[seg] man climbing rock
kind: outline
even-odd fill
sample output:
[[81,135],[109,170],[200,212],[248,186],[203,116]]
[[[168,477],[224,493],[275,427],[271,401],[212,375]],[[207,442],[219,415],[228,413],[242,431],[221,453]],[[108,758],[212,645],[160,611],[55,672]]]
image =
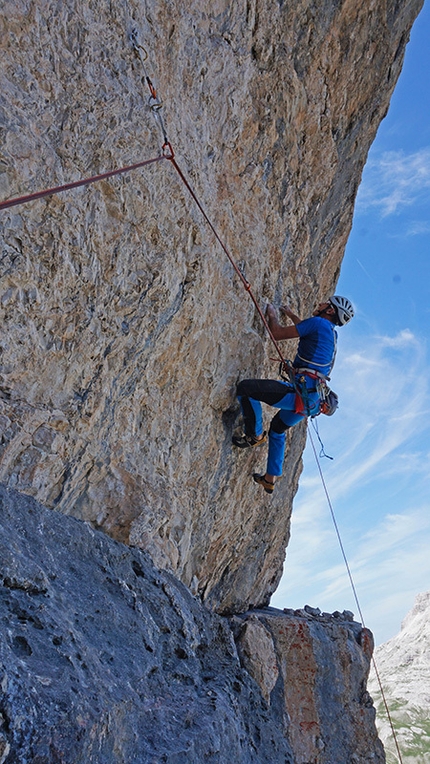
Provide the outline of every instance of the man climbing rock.
[[276,311],[272,305],[267,306],[266,314],[271,331],[276,341],[281,340],[299,338],[298,348],[293,364],[296,380],[300,379],[303,386],[301,396],[297,396],[297,389],[289,382],[273,380],[251,379],[241,381],[236,389],[244,419],[244,435],[233,435],[233,444],[240,448],[254,448],[266,443],[267,437],[263,429],[261,401],[280,410],[271,421],[268,436],[269,445],[266,474],[254,473],[253,478],[268,493],[272,495],[276,477],[281,475],[285,448],[286,431],[307,416],[319,415],[321,399],[318,389],[318,380],[328,378],[335,360],[337,340],[337,333],[334,327],[345,325],[354,315],[354,308],[347,298],[335,295],[326,302],[319,304],[310,318],[302,320],[287,307],[279,309],[294,323],[289,326],[284,326],[279,323]]

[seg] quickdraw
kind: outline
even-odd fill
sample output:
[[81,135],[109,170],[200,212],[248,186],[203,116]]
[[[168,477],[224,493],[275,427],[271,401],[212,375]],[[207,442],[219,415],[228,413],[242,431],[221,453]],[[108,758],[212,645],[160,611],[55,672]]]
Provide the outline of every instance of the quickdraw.
[[146,70],[145,61],[147,60],[148,56],[146,49],[139,43],[137,29],[133,28],[129,36],[129,37],[135,52],[139,59],[143,70],[145,80],[150,93],[149,104],[150,108],[163,135],[164,145],[170,145],[167,135],[166,129],[160,111],[163,106],[162,102],[158,97],[156,89],[151,80]]

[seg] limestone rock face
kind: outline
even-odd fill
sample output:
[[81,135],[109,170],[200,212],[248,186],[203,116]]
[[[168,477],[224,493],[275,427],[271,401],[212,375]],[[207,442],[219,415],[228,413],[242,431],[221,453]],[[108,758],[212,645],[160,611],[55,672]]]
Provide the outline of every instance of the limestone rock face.
[[382,747],[376,737],[373,708],[369,707],[365,686],[370,660],[360,645],[361,626],[341,617],[315,617],[302,610],[296,615],[265,609],[231,619],[212,613],[169,572],[156,570],[146,553],[121,544],[83,522],[42,508],[35,500],[0,486],[0,762],[6,764],[200,764],[205,761],[245,764],[381,764],[384,760]]
[[[391,716],[402,758],[406,764],[427,764],[430,754],[430,591],[417,595],[414,605],[403,621],[401,631],[390,640],[376,648],[375,655],[378,671]],[[386,747],[388,764],[395,764],[398,759],[397,749],[385,709],[377,677],[372,670],[369,685],[378,713],[377,725],[381,739]]]
[[[305,434],[303,427],[295,428],[289,439],[283,479],[271,500],[254,487],[248,476],[264,464],[265,454],[233,453],[230,442],[236,416],[235,385],[241,377],[275,374],[271,349],[252,304],[170,161],[164,160],[142,170],[1,212],[2,252],[0,302],[2,326],[0,396],[1,459],[0,480],[57,510],[86,520],[119,540],[148,550],[157,566],[170,569],[218,612],[235,612],[267,603],[280,578]],[[288,301],[303,317],[334,288],[351,222],[354,200],[366,156],[399,74],[409,30],[423,0],[344,0],[259,2],[132,0],[109,3],[5,0],[0,26],[0,194],[7,198],[68,182],[159,155],[164,138],[148,104],[148,88],[128,35],[135,28],[148,55],[145,65],[164,102],[162,114],[177,160],[262,303]]]

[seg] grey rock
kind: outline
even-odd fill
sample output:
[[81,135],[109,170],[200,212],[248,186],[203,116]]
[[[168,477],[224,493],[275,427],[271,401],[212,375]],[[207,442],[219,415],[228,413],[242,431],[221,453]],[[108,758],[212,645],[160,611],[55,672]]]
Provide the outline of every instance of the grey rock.
[[[1,213],[0,471],[2,508],[0,763],[35,764],[199,764],[203,761],[284,764],[383,761],[365,688],[372,638],[340,611],[328,619],[302,609],[296,615],[258,611],[247,626],[213,614],[233,614],[267,604],[281,577],[306,433],[302,425],[289,433],[284,475],[273,497],[262,496],[248,477],[266,455],[233,452],[230,439],[239,413],[234,389],[241,376],[274,376],[268,342],[255,311],[170,163],[165,160],[149,169]],[[133,25],[148,52],[147,66],[164,101],[163,114],[179,162],[262,303],[288,301],[304,316],[335,287],[352,219],[355,196],[367,154],[400,72],[409,31],[423,0],[344,2],[205,3],[198,0],[175,5],[162,0],[94,5],[85,0],[7,5],[1,26],[0,195],[11,197],[159,155],[162,138],[154,121],[140,64],[128,39]],[[49,511],[13,492],[13,487],[47,505]],[[232,634],[238,639],[241,666]]]
[[321,611],[319,608],[315,608],[305,604],[304,609],[307,614],[312,616],[317,617],[321,615]]
[[268,607],[228,619],[212,613],[169,572],[156,569],[146,552],[121,544],[83,522],[42,507],[33,499],[0,485],[0,755],[6,764],[200,764],[210,759],[219,764],[236,761],[242,764],[294,764],[311,760],[323,764],[345,764],[354,753],[359,764],[384,761],[381,744],[377,741],[373,707],[365,689],[370,657],[355,636],[361,625],[343,621],[322,622],[309,614],[297,617]]
[[277,718],[270,714],[257,685],[240,665],[227,620],[208,612],[171,573],[156,570],[144,551],[129,548],[92,529],[88,524],[41,507],[33,500],[0,486],[0,520],[1,536],[0,573],[0,761],[11,764],[195,764],[205,761],[294,764],[290,745]]
[[354,614],[352,611],[344,610],[342,615],[343,615],[344,620],[351,621],[355,620],[354,619]]

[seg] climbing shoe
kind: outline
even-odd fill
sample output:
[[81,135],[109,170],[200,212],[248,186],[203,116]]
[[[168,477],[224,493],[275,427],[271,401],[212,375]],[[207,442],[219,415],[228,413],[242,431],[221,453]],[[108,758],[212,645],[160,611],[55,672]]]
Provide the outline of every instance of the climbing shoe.
[[269,494],[272,494],[274,490],[274,483],[269,482],[265,479],[265,475],[257,474],[259,473],[254,473],[253,476],[254,481],[263,487],[265,491]]
[[240,448],[253,448],[260,445],[264,444],[267,440],[267,436],[266,432],[263,432],[263,436],[260,440],[253,436],[244,434],[245,435],[234,435],[232,439],[232,443],[236,446]]

